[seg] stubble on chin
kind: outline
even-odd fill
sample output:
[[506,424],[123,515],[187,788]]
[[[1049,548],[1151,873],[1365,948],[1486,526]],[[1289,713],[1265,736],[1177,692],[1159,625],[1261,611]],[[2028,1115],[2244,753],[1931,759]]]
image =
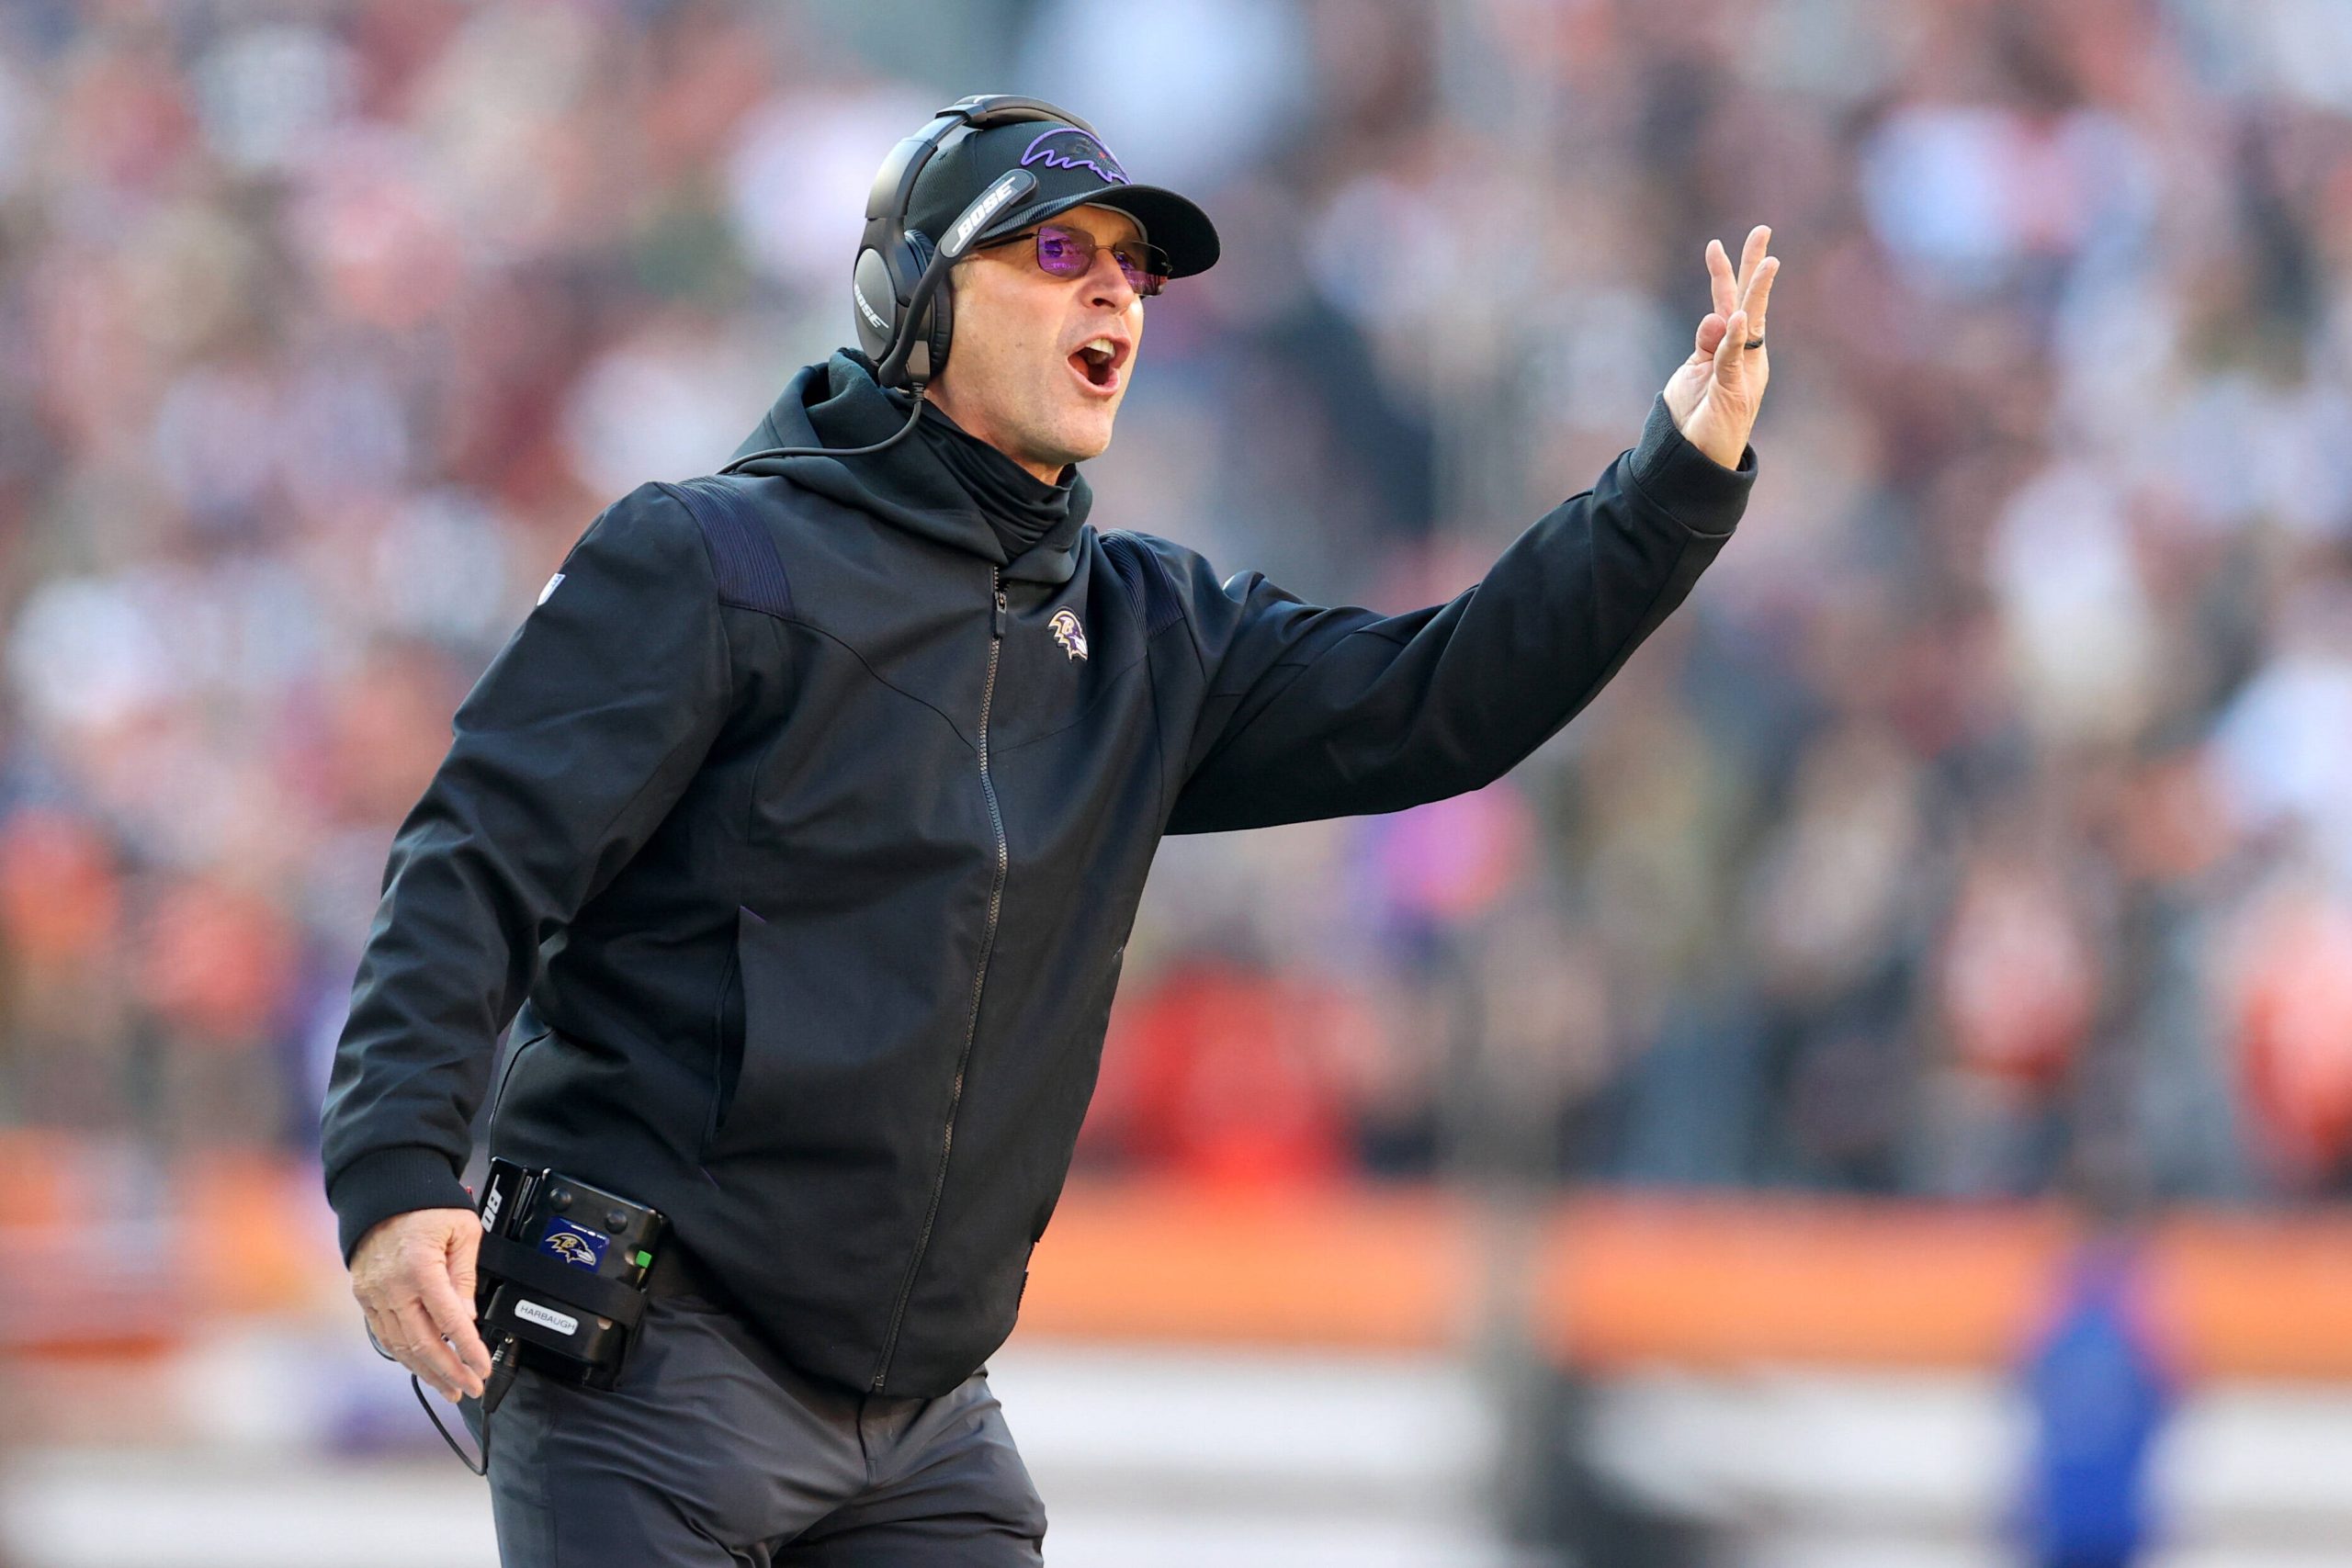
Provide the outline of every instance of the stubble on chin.
[[1034,460],[1059,467],[1083,462],[1101,454],[1109,446],[1117,408],[1114,402],[1105,413],[1084,408],[1055,407],[1049,397],[1041,406],[1032,405],[1030,427],[1022,433]]
[[1080,463],[1100,456],[1110,445],[1112,433],[1110,421],[1096,423],[1089,421],[1082,435],[1071,432],[1055,444],[1061,450],[1058,457],[1046,459],[1064,465]]

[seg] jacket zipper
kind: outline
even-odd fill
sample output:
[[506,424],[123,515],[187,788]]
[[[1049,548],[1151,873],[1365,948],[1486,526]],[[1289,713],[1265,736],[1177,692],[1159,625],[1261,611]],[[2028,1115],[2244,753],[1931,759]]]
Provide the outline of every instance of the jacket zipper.
[[1009,868],[1009,844],[989,764],[989,724],[1008,615],[1007,595],[1001,585],[1001,568],[990,565],[991,614],[990,637],[977,742],[979,776],[995,838],[996,860],[979,959],[977,966],[966,1036],[957,1063],[942,1134],[941,1153],[928,1209],[886,1334],[886,1341],[870,1389],[878,1395],[884,1389],[901,1326],[944,1196],[956,1115],[972,1050]]

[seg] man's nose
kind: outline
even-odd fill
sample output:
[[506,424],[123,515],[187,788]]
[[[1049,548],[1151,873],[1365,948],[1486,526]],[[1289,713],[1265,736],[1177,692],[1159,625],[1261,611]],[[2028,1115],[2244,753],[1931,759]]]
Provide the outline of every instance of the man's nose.
[[1086,279],[1089,302],[1104,304],[1122,311],[1137,299],[1136,292],[1128,281],[1113,251],[1105,247],[1096,253],[1094,264]]

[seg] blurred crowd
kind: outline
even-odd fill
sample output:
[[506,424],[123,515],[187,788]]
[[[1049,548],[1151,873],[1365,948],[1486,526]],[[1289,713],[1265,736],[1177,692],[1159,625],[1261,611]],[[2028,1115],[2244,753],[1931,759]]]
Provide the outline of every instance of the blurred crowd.
[[2123,1201],[2309,1199],[2352,1188],[2352,6],[2320,0],[1173,0],[1108,10],[1075,0],[9,0],[0,30],[0,1127],[62,1129],[164,1157],[220,1147],[314,1158],[316,1104],[391,832],[447,746],[448,715],[580,529],[619,492],[722,462],[793,370],[849,336],[848,266],[874,165],[936,105],[975,90],[1037,92],[1092,118],[1137,177],[1196,194],[1226,233],[1225,264],[1157,299],[1115,445],[1091,467],[1098,524],[1162,533],[1317,600],[1405,608],[1461,590],[1511,536],[1628,446],[1708,303],[1702,247],[1769,221],[1781,258],[1757,490],[1738,536],[1688,603],[1588,712],[1502,784],[1398,816],[1167,843],[1131,945],[1085,1161],[1251,1183],[1445,1172],[1981,1198],[2075,1190]]

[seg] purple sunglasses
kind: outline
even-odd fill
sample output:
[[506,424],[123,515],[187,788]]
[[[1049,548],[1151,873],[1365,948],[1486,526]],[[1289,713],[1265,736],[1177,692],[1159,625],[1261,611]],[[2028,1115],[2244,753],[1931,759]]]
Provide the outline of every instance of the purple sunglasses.
[[[1082,232],[1048,223],[971,247],[976,251],[994,248],[1034,237],[1036,265],[1047,275],[1063,279],[1082,278],[1091,268],[1097,253],[1104,248]],[[1125,241],[1109,247],[1126,282],[1139,297],[1148,298],[1160,294],[1172,268],[1169,256],[1157,247],[1142,241]]]

